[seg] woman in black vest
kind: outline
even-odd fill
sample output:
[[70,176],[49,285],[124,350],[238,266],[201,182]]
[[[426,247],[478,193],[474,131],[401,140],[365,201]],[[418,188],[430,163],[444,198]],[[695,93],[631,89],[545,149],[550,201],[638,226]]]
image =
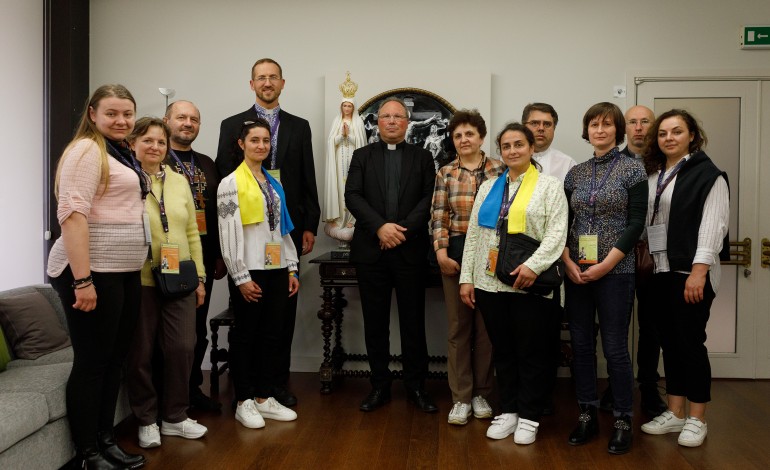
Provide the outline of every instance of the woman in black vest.
[[[644,161],[649,177],[649,199],[646,235],[655,263],[655,271],[648,292],[651,311],[656,313],[661,336],[669,409],[641,427],[648,434],[679,433],[678,444],[689,447],[700,446],[708,433],[705,418],[706,404],[710,399],[711,371],[706,345],[706,326],[720,278],[720,252],[730,246],[726,238],[729,220],[729,190],[725,173],[719,170],[701,149],[707,142],[705,134],[691,114],[684,110],[673,109],[658,117],[648,134]],[[687,400],[691,404],[686,411]]]

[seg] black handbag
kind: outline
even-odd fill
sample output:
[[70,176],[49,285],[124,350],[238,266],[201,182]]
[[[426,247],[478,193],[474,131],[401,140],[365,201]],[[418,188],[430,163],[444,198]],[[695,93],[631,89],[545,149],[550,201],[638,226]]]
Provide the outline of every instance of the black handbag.
[[[512,286],[517,278],[509,274],[529,258],[541,246],[539,241],[522,233],[513,234],[503,233],[500,238],[499,250],[495,273],[500,281],[507,285]],[[565,270],[563,261],[559,258],[546,270],[541,273],[530,287],[523,289],[528,292],[541,295],[547,295],[559,288],[563,280]]]
[[162,273],[160,266],[153,267],[152,270],[156,285],[161,295],[165,298],[179,298],[189,294],[195,291],[199,284],[199,280],[195,262],[192,260],[179,261],[179,274],[166,273]]
[[[465,242],[466,238],[466,234],[460,234],[462,235],[450,236],[447,250],[447,256],[459,264],[462,264],[462,260]],[[431,246],[428,257],[429,264],[431,267],[438,268],[437,256]]]

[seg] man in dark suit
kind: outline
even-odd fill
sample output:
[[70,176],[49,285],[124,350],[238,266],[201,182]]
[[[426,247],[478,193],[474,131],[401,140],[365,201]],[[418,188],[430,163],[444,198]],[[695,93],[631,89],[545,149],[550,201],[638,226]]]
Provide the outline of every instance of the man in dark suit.
[[191,146],[199,134],[200,126],[200,112],[192,102],[181,100],[170,104],[163,119],[170,129],[169,150],[166,162],[170,168],[186,177],[192,191],[203,252],[203,258],[206,274],[203,280],[206,293],[204,302],[196,311],[196,341],[194,352],[193,368],[190,377],[190,405],[195,408],[212,411],[220,410],[221,406],[219,402],[206,396],[200,388],[203,382],[201,367],[208,344],[207,335],[207,318],[214,279],[222,279],[227,273],[221,254],[217,226],[216,194],[220,179],[214,161],[209,157],[193,150]]
[[429,246],[428,225],[435,173],[431,152],[405,143],[409,114],[403,101],[391,97],[381,104],[378,114],[378,127],[381,141],[360,148],[353,153],[345,189],[345,204],[356,219],[356,228],[351,244],[350,260],[356,268],[363,313],[366,347],[370,365],[372,390],[359,406],[362,411],[372,411],[390,400],[391,375],[390,371],[389,326],[392,289],[396,290],[400,328],[404,383],[409,401],[425,412],[437,412],[437,407],[423,389],[428,370],[428,359],[425,332],[425,294],[426,258]]
[[[637,347],[637,379],[641,396],[641,410],[651,418],[657,417],[668,409],[666,402],[661,398],[658,388],[659,375],[658,366],[660,355],[660,334],[645,300],[647,296],[643,292],[643,287],[637,286],[636,290],[637,304],[637,318],[639,326],[639,335]],[[625,114],[626,126],[626,138],[627,146],[620,152],[631,158],[641,159],[645,144],[645,137],[655,120],[654,111],[644,106],[638,105],[630,107]],[[608,386],[603,395],[600,402],[600,408],[605,411],[612,411],[613,405],[612,389]]]
[[[278,100],[285,83],[280,65],[272,59],[265,58],[257,61],[252,68],[250,87],[255,92],[256,103],[247,110],[222,121],[216,163],[222,178],[235,170],[243,159],[243,152],[237,144],[238,137],[244,122],[253,121],[258,117],[265,119],[271,126],[271,155],[263,164],[274,177],[279,180],[285,192],[287,208],[295,228],[290,235],[297,249],[303,255],[310,253],[313,248],[320,217],[320,209],[315,174],[310,127],[308,121],[281,110]],[[294,406],[298,400],[286,387],[289,376],[291,350],[296,314],[297,296],[291,296],[289,300],[284,324],[281,332],[278,371],[272,396],[285,406]]]

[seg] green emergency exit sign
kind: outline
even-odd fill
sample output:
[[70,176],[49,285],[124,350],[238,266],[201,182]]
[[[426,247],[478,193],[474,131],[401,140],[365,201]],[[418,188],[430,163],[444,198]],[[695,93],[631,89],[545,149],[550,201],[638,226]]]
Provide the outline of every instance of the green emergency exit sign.
[[770,48],[770,25],[754,25],[752,26],[744,26],[742,31],[741,42],[741,49]]

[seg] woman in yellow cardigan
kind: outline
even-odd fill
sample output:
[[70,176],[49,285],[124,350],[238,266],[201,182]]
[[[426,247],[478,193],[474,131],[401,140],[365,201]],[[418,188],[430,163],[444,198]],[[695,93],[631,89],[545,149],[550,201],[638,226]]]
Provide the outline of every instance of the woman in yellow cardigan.
[[[206,434],[207,428],[188,418],[189,396],[188,385],[196,340],[195,323],[195,308],[202,304],[205,296],[205,271],[192,196],[187,180],[173,171],[167,171],[163,164],[168,149],[169,129],[161,119],[145,117],[138,120],[128,140],[145,175],[151,183],[151,193],[147,196],[145,207],[152,237],[151,256],[144,264],[141,275],[142,289],[141,309],[127,366],[127,387],[131,408],[139,423],[138,437],[140,447],[147,448],[160,446],[160,434],[195,439]],[[191,259],[195,262],[200,282],[196,291],[180,298],[164,298],[156,287],[150,267],[174,258],[179,260]],[[156,343],[163,357],[163,396],[161,413],[162,427],[158,428],[158,395],[153,383],[153,355]]]

